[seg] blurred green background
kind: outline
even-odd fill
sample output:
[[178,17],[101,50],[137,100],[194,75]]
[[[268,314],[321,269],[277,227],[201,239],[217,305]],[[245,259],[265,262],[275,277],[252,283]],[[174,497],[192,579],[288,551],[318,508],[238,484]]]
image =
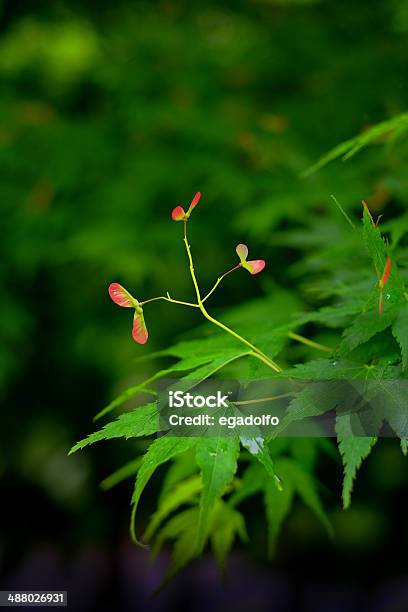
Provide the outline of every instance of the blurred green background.
[[[131,342],[129,317],[108,301],[107,284],[121,281],[139,300],[168,291],[182,299],[193,297],[178,226],[169,219],[173,206],[187,204],[197,189],[204,194],[190,230],[199,278],[204,287],[235,261],[234,248],[239,241],[249,243],[251,255],[267,259],[269,273],[251,280],[236,277],[214,299],[217,309],[282,291],[289,292],[292,307],[300,310],[314,304],[317,297],[306,291],[298,263],[316,246],[342,238],[343,220],[329,199],[332,193],[355,215],[364,197],[376,213],[397,214],[406,210],[408,146],[403,139],[390,146],[379,143],[347,162],[336,162],[306,179],[299,174],[335,144],[408,108],[408,3],[402,0],[346,1],[281,0],[164,2],[31,0],[0,3],[0,200],[1,222],[0,257],[0,395],[3,407],[0,454],[3,516],[0,540],[0,570],[10,576],[29,552],[45,542],[71,554],[89,545],[114,551],[126,539],[130,484],[106,495],[97,488],[101,479],[134,455],[135,443],[114,442],[68,459],[70,445],[93,429],[92,417],[122,389],[154,372],[154,362],[134,362],[137,357],[162,348],[199,323],[196,313],[161,303],[152,305],[146,315],[150,333],[150,344],[142,348]],[[282,553],[287,569],[317,542],[340,563],[351,553],[369,564],[373,549],[378,555],[389,538],[407,479],[403,458],[390,442],[384,440],[361,474],[354,507],[345,514],[339,513],[341,468],[335,463],[327,470],[339,494],[331,498],[333,516],[342,535],[335,544],[325,542],[314,521],[300,506],[288,526]],[[252,546],[255,557],[262,558],[262,526]]]

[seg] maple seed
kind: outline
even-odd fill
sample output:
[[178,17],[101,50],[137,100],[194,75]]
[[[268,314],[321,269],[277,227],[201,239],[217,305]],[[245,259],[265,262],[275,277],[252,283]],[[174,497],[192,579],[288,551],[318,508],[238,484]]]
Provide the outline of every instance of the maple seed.
[[201,197],[201,193],[199,192],[197,192],[194,197],[190,204],[187,212],[185,215],[185,219],[189,219],[191,213],[195,207],[198,203]]
[[384,269],[383,274],[379,281],[380,294],[379,303],[379,313],[382,314],[383,308],[383,290],[389,278],[390,273],[392,264],[390,257],[387,257]]
[[109,294],[113,302],[122,307],[134,307],[134,299],[131,294],[126,291],[123,286],[118,283],[110,283],[108,290]]
[[187,215],[188,214],[191,213],[191,212],[195,207],[198,203],[201,197],[201,193],[199,192],[197,192],[194,197],[190,204]]
[[386,284],[388,280],[390,274],[392,262],[390,258],[391,257],[387,257],[385,266],[383,274],[379,282],[380,287],[383,288]]
[[238,244],[236,248],[236,252],[239,257],[241,261],[241,262],[246,260],[246,258],[248,255],[248,247],[244,244]]
[[252,274],[256,274],[260,272],[264,269],[265,265],[265,261],[260,259],[261,260],[253,260],[247,261],[246,258],[248,255],[248,247],[244,244],[237,244],[236,251],[240,259],[240,265]]
[[246,268],[250,273],[254,275],[260,273],[264,268],[266,264],[264,260],[253,260],[251,261],[247,261],[246,264],[247,264]]
[[143,313],[143,309],[139,302],[122,286],[118,283],[111,283],[108,289],[109,295],[114,303],[122,307],[131,308],[135,309],[132,332],[132,336],[135,341],[140,344],[145,344],[148,339],[148,333],[145,322]]
[[142,308],[140,314],[135,309],[134,320],[133,318],[132,336],[135,342],[142,345],[146,343],[148,339],[148,333],[144,319]]
[[186,215],[184,209],[180,206],[178,206],[174,208],[172,212],[172,219],[175,221],[180,221],[185,219],[186,217]]
[[175,221],[183,221],[188,220],[190,215],[192,211],[198,203],[201,197],[201,193],[197,192],[194,197],[189,206],[186,214],[182,206],[178,206],[173,209],[172,214],[172,219]]

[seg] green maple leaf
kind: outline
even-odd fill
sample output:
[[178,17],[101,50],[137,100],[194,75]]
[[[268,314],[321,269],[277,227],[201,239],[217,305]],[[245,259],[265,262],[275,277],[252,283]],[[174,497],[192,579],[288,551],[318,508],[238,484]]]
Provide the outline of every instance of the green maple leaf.
[[402,364],[404,369],[407,369],[408,363],[408,304],[405,304],[400,310],[393,325],[392,331],[393,335],[396,339],[400,346],[402,355]]
[[166,519],[169,514],[181,506],[187,503],[190,503],[197,498],[202,489],[202,483],[201,478],[197,475],[192,477],[177,484],[172,490],[167,492],[166,496],[162,498],[156,511],[152,516],[144,534],[144,540],[149,542],[162,522]]
[[132,500],[133,507],[132,512],[131,530],[134,540],[137,541],[135,534],[134,519],[136,515],[138,504],[143,491],[151,477],[157,468],[179,454],[193,447],[197,442],[197,438],[183,438],[179,437],[163,436],[153,441],[143,458],[137,474]]
[[155,558],[162,548],[165,542],[170,539],[175,541],[172,552],[170,564],[167,571],[166,576],[159,588],[161,588],[181,569],[196,556],[197,552],[196,543],[196,534],[198,515],[198,510],[196,506],[183,511],[171,518],[164,526],[157,535],[152,552],[152,557]]
[[124,480],[131,477],[135,475],[142,461],[142,456],[141,456],[134,459],[122,466],[103,480],[100,484],[101,488],[105,491],[109,490]]
[[361,466],[364,459],[367,458],[377,440],[376,436],[355,436],[351,430],[350,425],[350,415],[343,415],[336,418],[336,430],[338,443],[343,462],[344,470],[344,475],[342,493],[343,504],[344,508],[348,508],[350,504],[354,481],[358,470]]
[[362,313],[356,317],[351,325],[344,331],[342,343],[339,350],[341,355],[345,355],[361,344],[365,343],[379,333],[390,327],[396,319],[398,312],[398,308],[394,306],[386,310],[380,315],[377,309]]
[[80,441],[71,449],[69,455],[89,445],[99,441],[110,439],[123,437],[127,439],[134,437],[148,436],[158,431],[158,415],[156,402],[138,407],[132,411],[121,415],[115,420],[108,423],[100,430],[91,434],[86,438]]
[[219,567],[223,572],[225,564],[225,560],[229,553],[237,536],[243,541],[248,541],[248,536],[246,530],[244,517],[238,510],[219,500],[215,509],[211,527],[211,545]]
[[331,359],[323,358],[319,358],[308,362],[304,364],[296,364],[293,368],[289,368],[278,375],[279,378],[302,380],[304,381],[313,380],[321,381],[366,378],[368,370],[380,370],[380,368],[371,367],[345,358],[335,358]]
[[273,482],[269,479],[264,479],[264,499],[265,509],[268,527],[268,552],[269,558],[273,556],[275,552],[277,539],[283,522],[290,510],[292,505],[294,494],[294,488],[290,478],[290,470],[285,469],[285,463],[280,462],[281,474],[285,481],[285,485],[281,491],[277,490]]
[[239,440],[234,436],[228,437],[200,438],[197,445],[196,452],[196,457],[197,463],[200,468],[203,486],[200,501],[200,510],[197,528],[197,543],[198,551],[202,550],[205,544],[209,531],[209,526],[212,512],[216,503],[223,495],[227,486],[231,483],[237,469],[237,461],[239,453]]
[[269,480],[264,480],[264,500],[268,525],[268,547],[270,556],[275,552],[276,541],[283,522],[291,507],[295,492],[316,515],[323,524],[330,536],[332,533],[332,527],[325,512],[318,493],[317,487],[317,483],[304,467],[297,462],[288,458],[283,457],[277,460],[277,467],[286,485],[281,492],[277,491],[271,484]]
[[381,137],[392,134],[400,134],[408,130],[408,113],[403,113],[377,124],[354,137],[339,144],[322,157],[314,164],[303,173],[303,176],[307,176],[317,171],[332,161],[340,158],[344,161],[349,159],[362,149],[375,142]]

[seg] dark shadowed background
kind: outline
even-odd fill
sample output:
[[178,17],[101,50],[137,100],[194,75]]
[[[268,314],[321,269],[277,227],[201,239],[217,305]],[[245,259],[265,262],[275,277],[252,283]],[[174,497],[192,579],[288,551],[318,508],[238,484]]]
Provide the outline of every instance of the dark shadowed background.
[[[376,145],[347,162],[336,162],[306,179],[299,174],[331,147],[373,124],[408,108],[408,4],[402,0],[298,0],[115,2],[4,0],[0,3],[0,212],[0,396],[3,408],[0,435],[1,522],[0,533],[0,588],[5,589],[68,589],[71,605],[79,610],[256,610],[332,612],[365,610],[401,612],[408,609],[406,496],[407,470],[397,444],[384,439],[360,474],[351,510],[340,510],[341,465],[334,460],[321,465],[320,472],[328,486],[326,501],[337,537],[331,542],[310,512],[299,502],[282,532],[276,559],[267,562],[262,509],[249,504],[251,545],[233,553],[223,579],[209,555],[192,564],[154,600],[148,597],[163,576],[167,555],[151,566],[146,552],[131,545],[128,534],[130,481],[104,493],[98,483],[134,455],[138,443],[115,441],[68,458],[69,447],[95,427],[91,418],[123,388],[152,374],[155,364],[134,359],[164,347],[198,323],[196,313],[158,302],[149,309],[150,345],[142,348],[131,342],[129,318],[108,300],[107,285],[115,279],[143,299],[169,290],[184,299],[193,297],[178,226],[170,221],[171,209],[201,191],[200,216],[191,229],[200,281],[206,286],[229,266],[236,243],[248,242],[254,255],[268,261],[268,273],[250,283],[236,277],[216,297],[218,309],[280,291],[292,311],[314,303],[298,264],[318,240],[336,241],[343,220],[329,198],[332,193],[355,215],[364,197],[376,213],[405,211],[408,193],[406,142],[392,148]],[[160,474],[145,493],[141,520],[152,511]]]

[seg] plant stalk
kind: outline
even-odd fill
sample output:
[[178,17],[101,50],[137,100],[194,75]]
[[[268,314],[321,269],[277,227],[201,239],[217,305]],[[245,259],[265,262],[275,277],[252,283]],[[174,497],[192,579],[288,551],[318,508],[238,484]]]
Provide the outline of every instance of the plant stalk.
[[187,237],[187,220],[184,220],[184,241],[189,261],[190,272],[197,297],[198,306],[206,319],[215,325],[219,327],[242,343],[249,347],[255,356],[257,357],[276,372],[281,372],[282,370],[279,366],[256,346],[233,330],[222,323],[210,315],[207,311],[202,300],[198,283],[195,274],[194,265],[192,257],[191,250]]

